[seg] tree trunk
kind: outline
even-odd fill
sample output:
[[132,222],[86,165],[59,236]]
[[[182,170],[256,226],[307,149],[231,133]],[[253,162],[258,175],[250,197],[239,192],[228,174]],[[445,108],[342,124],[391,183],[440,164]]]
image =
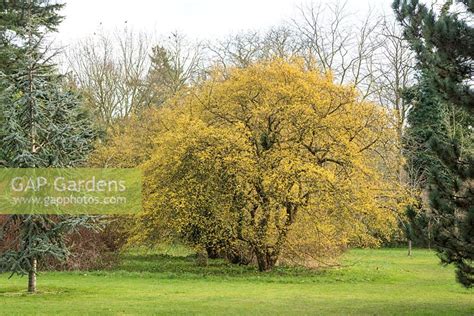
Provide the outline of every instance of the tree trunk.
[[217,247],[207,246],[206,247],[207,257],[210,259],[217,259],[221,258],[219,251],[215,248]]
[[28,292],[31,293],[35,293],[36,291],[36,285],[37,265],[37,260],[36,258],[32,258],[31,261],[31,266],[28,277]]
[[431,250],[431,237],[432,239],[431,234],[431,218],[428,222],[428,249]]
[[258,266],[260,272],[264,272],[271,271],[275,265],[277,260],[276,260],[275,256],[270,255],[268,252],[264,251],[262,252],[257,252],[256,255]]
[[201,249],[197,252],[197,255],[196,262],[198,266],[204,267],[208,265],[208,254],[205,250]]
[[249,265],[253,261],[255,257],[254,253],[252,249],[247,249],[242,246],[235,246],[233,247],[229,247],[228,251],[227,249],[226,257],[228,261],[234,264],[247,265]]
[[412,252],[412,242],[410,238],[408,241],[408,256],[411,256]]

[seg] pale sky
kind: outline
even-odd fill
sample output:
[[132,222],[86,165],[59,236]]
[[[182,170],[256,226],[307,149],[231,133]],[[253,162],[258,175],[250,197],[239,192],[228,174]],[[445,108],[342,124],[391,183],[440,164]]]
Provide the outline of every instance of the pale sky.
[[[66,7],[61,13],[67,17],[60,28],[60,32],[57,37],[60,42],[66,44],[90,35],[100,27],[106,30],[121,29],[126,25],[134,30],[163,35],[176,31],[183,33],[192,38],[207,39],[214,39],[243,30],[256,29],[264,29],[291,19],[297,14],[297,7],[310,2],[305,0],[154,0],[66,0]],[[390,7],[392,0],[347,0],[347,7],[350,11],[360,13],[362,17],[370,7],[378,12],[390,12]]]

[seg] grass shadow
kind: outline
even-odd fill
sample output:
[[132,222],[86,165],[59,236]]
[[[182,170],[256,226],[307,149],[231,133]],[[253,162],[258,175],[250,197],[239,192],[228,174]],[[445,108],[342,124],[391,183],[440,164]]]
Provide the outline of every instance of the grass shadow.
[[14,286],[4,288],[0,288],[0,297],[6,297],[4,298],[13,297],[27,297],[50,296],[48,295],[56,296],[62,294],[70,294],[72,289],[66,288],[50,288],[44,287],[40,290],[35,293],[28,293],[24,287]]
[[[303,267],[277,266],[272,271],[263,273],[258,271],[257,267],[253,265],[244,265],[232,264],[223,259],[208,259],[208,266],[201,266],[196,264],[196,255],[187,255],[179,256],[166,254],[152,253],[145,254],[141,253],[126,253],[121,256],[121,261],[118,266],[111,270],[117,273],[139,275],[143,276],[160,274],[161,277],[172,278],[201,279],[200,278],[232,279],[259,280],[265,282],[293,283],[316,282],[329,282],[331,283],[345,281],[357,281],[357,275],[347,273],[344,269],[333,268],[315,269],[310,269]],[[365,279],[360,279],[359,281],[368,281]]]

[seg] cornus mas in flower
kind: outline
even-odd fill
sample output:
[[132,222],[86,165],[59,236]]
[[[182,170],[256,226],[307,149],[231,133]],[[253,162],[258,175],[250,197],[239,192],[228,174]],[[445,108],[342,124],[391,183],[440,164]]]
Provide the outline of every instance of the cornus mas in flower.
[[[211,256],[224,253],[232,262],[247,263],[255,259],[261,271],[271,270],[279,259],[305,263],[331,259],[349,245],[377,245],[382,238],[389,238],[396,226],[396,218],[404,199],[395,175],[391,175],[387,166],[395,151],[394,130],[389,123],[388,114],[379,106],[358,100],[355,90],[351,87],[334,84],[330,74],[321,74],[297,59],[289,62],[277,59],[226,72],[216,68],[205,82],[183,92],[147,117],[153,117],[147,126],[154,133],[145,150],[127,157],[122,156],[116,161],[140,161],[145,172],[144,194],[144,213],[140,215],[134,240],[148,241],[165,236],[179,237],[194,246],[207,251]],[[132,127],[122,137],[144,144],[144,138],[129,136],[142,133]],[[113,148],[104,149],[109,160],[114,160]],[[139,119],[134,124],[144,124]]]

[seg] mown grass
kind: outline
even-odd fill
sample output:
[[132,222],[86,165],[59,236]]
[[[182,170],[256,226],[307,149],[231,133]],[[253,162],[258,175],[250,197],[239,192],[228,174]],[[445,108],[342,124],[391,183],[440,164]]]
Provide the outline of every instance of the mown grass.
[[39,276],[39,294],[31,295],[25,294],[26,279],[18,277],[8,280],[7,275],[0,276],[0,313],[9,315],[22,314],[101,314],[122,315],[155,314],[312,314],[363,315],[474,315],[474,291],[464,289],[454,281],[453,268],[440,266],[435,254],[426,250],[415,250],[413,257],[407,257],[404,249],[352,250],[345,255],[341,267],[317,271],[300,268],[288,268],[280,267],[270,273],[260,274],[254,267],[231,265],[221,260],[211,260],[208,267],[197,267],[193,256],[184,249],[170,248],[155,252],[135,251],[123,255],[120,265],[112,271],[76,272],[46,272]]

